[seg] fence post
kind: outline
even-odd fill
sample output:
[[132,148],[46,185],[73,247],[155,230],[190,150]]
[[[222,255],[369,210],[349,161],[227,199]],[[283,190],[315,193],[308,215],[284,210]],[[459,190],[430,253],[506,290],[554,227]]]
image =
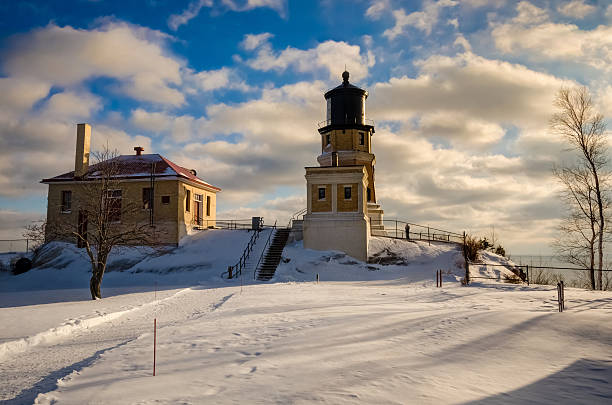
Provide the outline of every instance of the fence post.
[[466,285],[469,285],[470,281],[469,272],[469,260],[467,255],[466,238],[466,234],[464,230],[463,232],[463,249],[465,265],[466,273],[465,275]]
[[228,266],[228,279],[232,279],[232,266]]
[[428,237],[428,242],[429,246],[431,245],[430,234],[430,229],[428,225],[427,229],[428,233],[427,231]]
[[398,238],[398,231],[397,224],[397,220],[395,220],[395,237]]
[[565,308],[564,290],[564,280],[560,281],[561,287],[561,306],[563,312]]
[[526,265],[526,273],[528,287],[530,285],[529,274],[529,265]]
[[29,250],[29,239],[26,239],[26,254]]

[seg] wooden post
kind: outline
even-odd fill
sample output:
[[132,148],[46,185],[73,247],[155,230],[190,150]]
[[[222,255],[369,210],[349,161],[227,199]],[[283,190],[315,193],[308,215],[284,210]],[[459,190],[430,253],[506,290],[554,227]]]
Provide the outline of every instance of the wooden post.
[[431,245],[430,234],[430,230],[428,225],[427,229],[428,233],[427,231],[428,237],[428,242],[429,246]]
[[232,266],[228,266],[228,279],[232,279]]
[[469,261],[467,255],[466,238],[466,234],[464,230],[463,235],[463,249],[466,273],[465,274],[466,285],[469,285],[470,281],[469,272]]
[[319,281],[319,273],[316,273],[316,282],[318,285]]
[[528,287],[530,285],[529,274],[529,265],[526,265],[526,275]]
[[153,376],[157,375],[156,374],[156,318],[154,318],[154,341],[153,360]]

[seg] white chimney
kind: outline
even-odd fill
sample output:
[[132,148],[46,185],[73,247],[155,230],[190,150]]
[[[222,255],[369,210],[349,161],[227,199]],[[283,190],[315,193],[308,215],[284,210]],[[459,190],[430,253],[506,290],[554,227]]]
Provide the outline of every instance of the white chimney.
[[82,177],[87,173],[89,164],[90,145],[91,133],[91,126],[86,123],[77,124],[77,140],[76,144],[75,167],[75,177]]

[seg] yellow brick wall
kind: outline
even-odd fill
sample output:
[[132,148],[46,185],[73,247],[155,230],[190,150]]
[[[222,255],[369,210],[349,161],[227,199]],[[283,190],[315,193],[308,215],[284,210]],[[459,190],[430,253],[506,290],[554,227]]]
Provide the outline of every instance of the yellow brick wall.
[[[185,235],[187,226],[191,225],[193,210],[193,203],[191,207],[191,212],[185,213],[185,190],[188,186],[192,191],[192,199],[196,192],[203,195],[203,214],[206,215],[206,196],[211,196],[211,215],[205,219],[216,220],[216,197],[215,193],[208,192],[186,184],[178,180],[156,180],[154,190],[154,230],[158,243],[167,244],[177,244],[181,237]],[[49,224],[65,224],[76,228],[78,219],[78,213],[83,204],[82,200],[85,193],[84,186],[77,183],[69,183],[65,184],[50,184],[48,194],[47,220]],[[147,180],[141,181],[124,181],[118,186],[122,191],[122,209],[125,210],[129,207],[134,207],[128,215],[122,214],[121,223],[127,226],[137,224],[149,224],[149,209],[142,209],[142,198],[143,188],[149,188],[151,183]],[[63,190],[72,192],[72,207],[70,213],[60,213],[61,195]],[[76,237],[63,235],[62,239],[75,242]],[[169,196],[169,204],[162,204],[162,196]],[[62,230],[67,226],[61,225]],[[92,230],[91,224],[88,230]]]
[[[349,184],[337,184],[337,212],[356,212],[358,209],[358,187],[357,183],[353,183]],[[344,197],[344,187],[349,186],[351,187],[351,199],[347,201]]]
[[[318,185],[312,184],[311,194],[312,202],[311,200],[312,208],[312,212],[332,212],[332,206],[331,185],[327,184],[328,185]],[[319,201],[318,196],[318,187],[326,187],[326,193],[325,191],[326,196],[325,200]]]

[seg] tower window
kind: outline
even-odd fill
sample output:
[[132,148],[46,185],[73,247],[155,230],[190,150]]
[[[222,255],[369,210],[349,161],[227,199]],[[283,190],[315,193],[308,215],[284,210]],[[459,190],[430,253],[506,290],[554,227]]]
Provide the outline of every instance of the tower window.
[[330,145],[331,141],[331,137],[328,133],[328,135],[326,135],[326,145]]
[[360,145],[364,145],[365,141],[365,133],[361,132],[359,132],[359,143]]
[[367,201],[371,201],[371,190],[368,186],[367,191]]
[[326,199],[326,188],[324,187],[319,187],[318,190],[318,200],[320,200],[321,201]]
[[350,186],[345,186],[344,189],[344,199],[347,200],[351,200],[352,196],[352,187]]
[[167,205],[170,204],[170,196],[162,196],[161,199],[161,201],[163,205]]
[[191,195],[191,191],[192,190],[186,189],[186,193],[185,204],[186,202],[185,210],[188,212],[190,212],[191,204],[190,205]]

